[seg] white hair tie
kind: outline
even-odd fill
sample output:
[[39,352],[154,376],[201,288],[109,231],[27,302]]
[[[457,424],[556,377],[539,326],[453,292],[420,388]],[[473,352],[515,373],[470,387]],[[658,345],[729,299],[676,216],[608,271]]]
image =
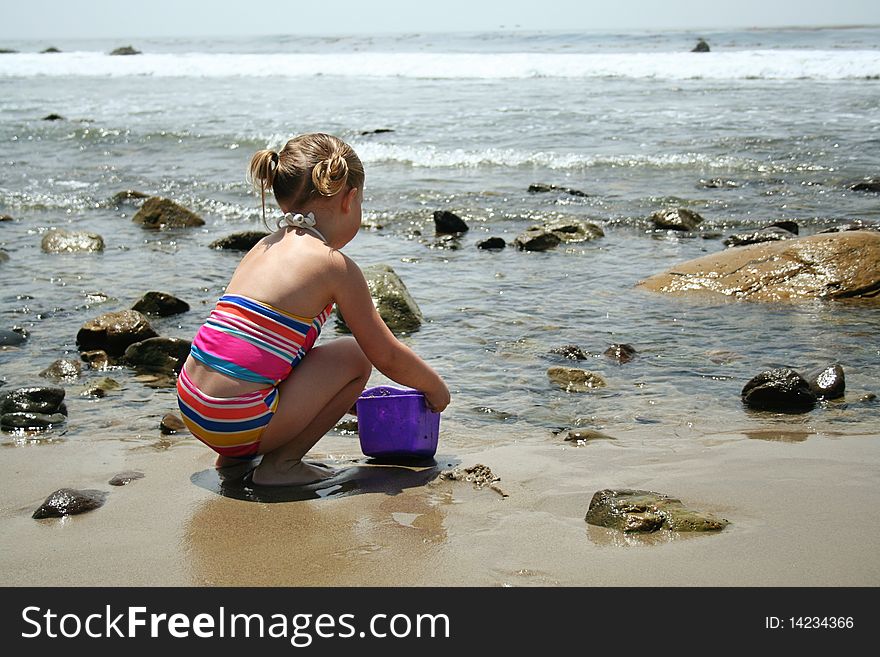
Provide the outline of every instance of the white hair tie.
[[286,213],[278,220],[278,229],[283,228],[287,226],[306,230],[311,232],[324,242],[327,243],[325,236],[315,227],[316,221],[314,214],[310,212],[304,215],[300,213]]

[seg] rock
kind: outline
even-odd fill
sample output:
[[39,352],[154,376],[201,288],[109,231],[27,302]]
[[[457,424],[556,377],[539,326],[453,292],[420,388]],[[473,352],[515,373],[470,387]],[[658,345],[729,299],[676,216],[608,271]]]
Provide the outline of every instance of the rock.
[[803,375],[808,383],[811,390],[818,399],[837,399],[844,396],[845,388],[845,376],[843,368],[839,363],[834,364]]
[[698,294],[719,295],[759,301],[782,301],[804,299],[836,299],[855,298],[880,300],[880,234],[868,231],[851,231],[842,233],[826,233],[782,241],[750,245],[726,250],[683,263],[638,283],[637,287],[652,291],[673,294]]
[[193,212],[169,199],[158,197],[152,197],[146,200],[132,219],[133,222],[141,224],[145,228],[157,229],[168,228],[195,227],[205,225],[204,220]]
[[14,330],[0,329],[0,347],[7,346],[17,346],[23,343],[28,337],[21,332]]
[[701,179],[699,182],[700,186],[710,189],[723,188],[737,188],[741,186],[735,181],[718,178],[713,179]]
[[710,48],[707,42],[703,39],[699,39],[697,43],[691,52],[697,52],[701,53],[706,52],[710,52]]
[[109,54],[113,56],[120,56],[137,55],[142,53],[131,46],[127,45],[128,46],[119,47],[112,50]]
[[2,48],[0,48],[0,54],[11,54],[18,53],[18,51],[14,49]]
[[741,393],[742,401],[751,408],[762,410],[781,412],[807,412],[813,408],[818,399],[811,389],[810,384],[795,370],[788,368],[778,368],[765,371],[752,378],[743,388]]
[[839,232],[863,230],[880,231],[880,224],[868,222],[860,219],[856,219],[851,222],[831,227],[819,232],[822,233],[832,233]]
[[0,222],[10,222],[14,221],[14,219],[11,215],[5,214],[1,215],[0,216]]
[[63,402],[65,395],[64,389],[59,387],[51,387],[35,386],[16,389],[8,392],[0,397],[0,413],[14,413],[18,412],[48,414],[60,413],[66,414],[66,409]]
[[48,253],[79,253],[102,252],[104,248],[104,241],[100,235],[93,233],[77,231],[72,232],[62,229],[53,229],[44,234],[41,243],[42,251]]
[[496,482],[500,481],[500,477],[494,474],[489,467],[482,464],[475,464],[475,465],[463,468],[459,466],[451,470],[442,471],[439,476],[440,480],[471,482],[476,489],[481,489],[486,486],[503,496],[508,498],[508,494],[499,487]]
[[569,345],[564,345],[560,347],[556,347],[550,350],[551,354],[563,356],[565,358],[571,360],[585,360],[589,358],[588,354],[582,351],[579,346],[571,344]]
[[103,350],[81,351],[81,357],[83,361],[88,363],[92,369],[96,369],[100,370],[107,369],[110,364],[110,359],[107,353]]
[[546,226],[546,229],[552,232],[563,242],[576,242],[589,241],[600,237],[604,237],[604,231],[596,224],[577,221],[567,221],[565,222],[557,222]]
[[782,220],[772,223],[764,228],[774,228],[772,227],[780,228],[789,232],[795,235],[799,235],[799,227],[796,221],[789,220]]
[[616,344],[611,345],[605,350],[604,355],[622,364],[629,362],[634,358],[637,352],[632,345],[626,344]]
[[545,184],[537,183],[535,184],[531,184],[528,188],[528,193],[539,193],[560,192],[579,197],[588,197],[588,194],[576,189],[566,188],[550,184]]
[[47,121],[53,121],[64,120],[64,117],[56,113],[50,113],[42,118],[42,120]]
[[556,247],[562,240],[557,234],[539,226],[533,226],[516,238],[513,243],[519,250],[530,251],[545,251]]
[[264,231],[243,231],[220,238],[210,243],[209,248],[220,250],[248,251],[252,248],[261,240],[270,234]]
[[597,388],[606,386],[604,379],[599,375],[590,371],[567,367],[554,366],[547,369],[547,375],[554,384],[568,392],[586,392]]
[[382,134],[386,133],[395,132],[395,129],[383,128],[376,129],[363,131],[359,134],[362,136],[373,134]]
[[145,315],[152,315],[164,317],[189,311],[190,307],[187,303],[169,294],[154,291],[150,291],[134,304],[132,309],[137,311]]
[[47,54],[58,53],[62,52],[62,51],[55,47],[49,47],[41,51],[41,54]]
[[604,489],[593,494],[585,520],[592,525],[606,527],[629,533],[655,532],[662,529],[683,532],[720,531],[730,523],[725,519],[719,519],[710,514],[691,510],[684,507],[681,500],[662,494],[650,491],[627,489]]
[[90,397],[101,398],[105,397],[107,392],[111,390],[117,389],[121,386],[117,381],[109,377],[105,377],[99,381],[88,385],[80,391],[80,397]]
[[867,393],[863,395],[859,398],[860,403],[861,402],[873,402],[877,400],[877,395],[874,393]]
[[778,227],[766,227],[751,233],[741,233],[728,236],[723,242],[725,245],[733,247],[765,242],[776,241],[795,238],[797,234]]
[[117,206],[129,203],[132,203],[141,204],[139,203],[150,196],[140,191],[132,190],[124,190],[115,194],[111,199],[111,203]]
[[171,435],[186,431],[186,426],[178,413],[168,413],[163,416],[159,426],[161,434],[166,435]]
[[433,212],[433,218],[435,226],[435,234],[456,234],[466,232],[469,228],[462,218],[453,212],[445,210],[439,210]]
[[58,359],[45,369],[39,373],[39,376],[56,381],[72,381],[76,379],[80,376],[82,367],[80,361],[68,359]]
[[32,515],[33,519],[38,519],[79,514],[101,507],[105,502],[107,493],[99,490],[79,490],[67,488],[62,488],[52,493]]
[[650,218],[656,228],[663,229],[682,231],[694,231],[703,220],[699,214],[685,208],[677,208],[658,211],[652,214]]
[[487,250],[500,250],[506,248],[506,243],[504,239],[499,237],[492,237],[479,241],[475,244],[477,248]]
[[125,364],[134,368],[140,372],[163,373],[179,372],[191,349],[191,341],[176,338],[156,337],[151,337],[130,345],[124,350],[123,360]]
[[849,189],[854,191],[875,192],[880,192],[880,178],[867,178],[863,180],[850,185]]
[[67,417],[61,413],[10,412],[0,415],[0,427],[4,430],[45,430],[64,423]]
[[80,351],[103,350],[111,357],[121,356],[130,345],[149,339],[158,335],[151,327],[147,318],[139,312],[134,310],[123,310],[123,311],[107,313],[87,322],[77,333],[76,342]]
[[358,425],[356,419],[343,419],[336,423],[333,429],[335,432],[343,435],[354,435],[358,434]]
[[616,438],[595,430],[587,429],[577,429],[568,431],[564,440],[568,442],[574,442],[579,446],[598,440],[617,440]]
[[[407,333],[417,330],[422,324],[423,316],[418,306],[400,278],[389,265],[374,265],[363,268],[363,272],[374,304],[380,316],[392,332],[396,334]],[[349,332],[342,315],[337,308],[337,327],[344,332]]]
[[123,486],[136,480],[144,478],[144,473],[137,471],[126,471],[114,475],[108,482],[109,485],[116,486]]

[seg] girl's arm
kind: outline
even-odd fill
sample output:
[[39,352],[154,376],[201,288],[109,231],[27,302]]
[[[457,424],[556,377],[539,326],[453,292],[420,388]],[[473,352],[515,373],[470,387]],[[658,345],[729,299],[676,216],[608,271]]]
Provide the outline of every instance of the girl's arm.
[[371,297],[368,286],[361,270],[350,258],[337,251],[331,257],[334,265],[331,285],[333,298],[357,342],[371,363],[383,374],[397,383],[423,392],[429,407],[438,412],[444,411],[450,400],[450,393],[443,379],[419,356],[395,337],[378,314]]

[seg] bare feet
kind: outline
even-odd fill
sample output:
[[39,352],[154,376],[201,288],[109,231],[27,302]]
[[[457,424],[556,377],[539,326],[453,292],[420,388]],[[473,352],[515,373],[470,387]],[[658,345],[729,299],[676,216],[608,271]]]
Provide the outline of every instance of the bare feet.
[[320,481],[330,478],[336,474],[336,470],[323,464],[300,461],[292,462],[288,461],[277,464],[262,463],[253,472],[252,479],[254,484],[262,486],[288,486],[303,485]]

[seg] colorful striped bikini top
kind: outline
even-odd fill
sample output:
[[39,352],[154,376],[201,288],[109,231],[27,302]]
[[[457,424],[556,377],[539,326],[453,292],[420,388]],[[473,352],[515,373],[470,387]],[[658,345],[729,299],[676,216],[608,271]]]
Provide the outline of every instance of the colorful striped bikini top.
[[269,305],[244,296],[227,294],[222,296],[213,310],[194,338],[191,349],[193,357],[212,368],[235,378],[256,382],[275,384],[287,377],[316,341],[333,308],[331,301],[317,317],[311,319],[291,314]]

